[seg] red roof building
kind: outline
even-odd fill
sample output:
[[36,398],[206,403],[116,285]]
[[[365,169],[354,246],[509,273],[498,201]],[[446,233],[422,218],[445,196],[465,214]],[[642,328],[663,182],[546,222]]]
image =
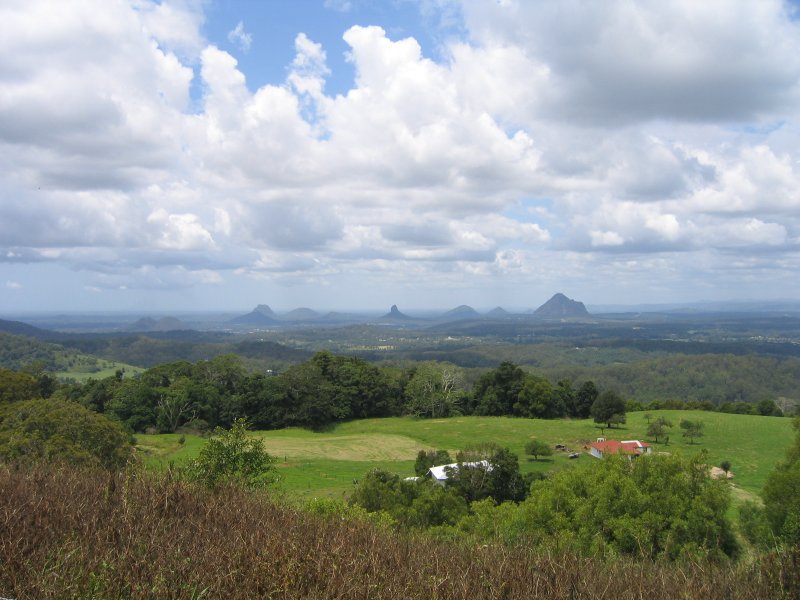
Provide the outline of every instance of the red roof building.
[[652,452],[651,446],[645,442],[637,440],[622,441],[614,440],[607,440],[604,438],[598,438],[596,442],[591,444],[590,451],[591,455],[597,458],[601,459],[608,455],[619,454],[625,454],[633,457],[644,454],[648,454]]

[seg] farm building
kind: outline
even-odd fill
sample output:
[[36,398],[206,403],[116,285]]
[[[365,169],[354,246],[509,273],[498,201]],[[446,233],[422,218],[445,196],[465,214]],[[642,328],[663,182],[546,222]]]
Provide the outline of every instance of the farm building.
[[477,467],[485,469],[488,472],[492,470],[493,466],[486,460],[476,462],[454,463],[431,467],[429,473],[434,482],[444,487],[448,478],[448,469],[456,471],[459,469],[460,464],[469,467]]
[[608,455],[619,454],[625,454],[634,457],[639,455],[651,453],[652,449],[649,444],[636,440],[621,441],[617,440],[607,440],[604,438],[598,438],[596,442],[591,444],[590,449],[590,454],[595,457],[601,459]]

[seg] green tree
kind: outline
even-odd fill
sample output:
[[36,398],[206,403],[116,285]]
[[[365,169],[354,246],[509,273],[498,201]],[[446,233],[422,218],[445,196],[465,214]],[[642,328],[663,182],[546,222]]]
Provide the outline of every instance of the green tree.
[[200,390],[200,386],[188,377],[179,377],[174,380],[169,387],[159,390],[159,394],[156,409],[158,427],[161,432],[175,432],[180,425],[195,418],[198,412],[198,398]]
[[78,404],[54,399],[40,399],[11,403],[0,407],[0,461],[24,461],[65,462],[71,464],[100,467],[111,470],[120,469],[133,459],[133,449],[131,437],[119,424]]
[[448,363],[425,362],[418,365],[405,389],[407,409],[411,414],[421,417],[439,418],[461,414],[461,403],[464,397],[463,386],[463,370],[456,366]]
[[38,398],[41,396],[39,383],[35,377],[27,373],[16,372],[8,369],[0,368],[0,404]]
[[527,373],[524,378],[524,383],[518,394],[517,400],[513,405],[513,414],[524,417],[550,419],[562,417],[566,414],[566,407],[561,395],[555,390],[548,380]]
[[247,420],[243,418],[235,421],[230,429],[226,430],[218,427],[201,451],[198,457],[189,464],[187,471],[190,479],[212,489],[228,484],[239,485],[247,489],[257,489],[275,481],[273,459],[266,451],[261,440],[247,435],[248,425]]
[[466,501],[450,488],[443,488],[427,479],[416,482],[401,479],[398,475],[379,469],[373,469],[366,474],[356,486],[349,501],[371,513],[383,512],[389,515],[399,524],[409,527],[421,528],[442,525],[453,525],[468,513]]
[[420,450],[415,461],[415,472],[417,476],[426,476],[430,468],[434,466],[442,465],[451,463],[452,460],[449,454],[446,450]]
[[569,416],[577,418],[584,419],[591,416],[591,407],[599,395],[599,391],[593,381],[585,381],[580,387],[576,393],[575,398],[574,407]]
[[517,522],[529,539],[557,537],[560,543],[572,545],[582,553],[618,553],[654,559],[659,557],[674,558],[704,554],[714,557],[736,556],[738,549],[731,526],[726,515],[730,501],[730,490],[727,482],[710,479],[704,454],[689,460],[676,455],[649,455],[630,461],[624,457],[611,457],[593,464],[591,470],[575,469],[560,471],[551,478],[533,483],[529,498],[521,504]]
[[800,417],[796,417],[793,422],[796,433],[794,443],[787,451],[785,460],[777,466],[769,475],[762,491],[762,496],[767,519],[775,536],[779,539],[794,545],[800,544]]
[[541,440],[534,439],[527,442],[525,446],[525,453],[528,455],[533,456],[534,460],[538,460],[539,457],[547,457],[553,455],[553,449],[548,444]]
[[700,421],[695,421],[684,419],[679,424],[680,428],[684,430],[682,436],[689,439],[690,444],[693,444],[695,439],[697,439],[703,436],[704,423]]
[[573,416],[576,409],[577,390],[574,389],[572,380],[568,379],[563,379],[558,381],[554,392],[558,395],[560,402],[564,408],[565,414]]
[[666,428],[672,428],[672,423],[664,417],[659,417],[650,423],[647,430],[647,435],[655,439],[655,443],[658,443],[659,437],[663,437],[666,433]]
[[497,416],[514,414],[514,404],[518,402],[520,392],[525,384],[525,373],[521,368],[509,361],[504,361],[495,369],[486,373],[477,380],[473,389],[473,397],[474,407],[473,414]]
[[625,416],[625,403],[621,396],[612,390],[607,390],[599,395],[592,405],[591,409],[591,413],[596,423],[606,423],[610,429],[616,421],[615,416]]
[[111,386],[111,400],[105,400],[107,389],[103,386],[96,386],[95,391],[103,400],[106,413],[114,417],[124,424],[134,432],[143,432],[150,427],[155,427],[157,415],[156,408],[159,396],[157,389],[152,387],[143,379],[125,379]]
[[497,503],[508,501],[522,501],[527,495],[528,487],[520,472],[518,457],[507,448],[500,447],[495,444],[486,444],[480,447],[466,449],[457,455],[458,465],[448,473],[447,487],[452,488],[469,502],[491,498]]
[[765,549],[774,544],[775,538],[771,529],[764,507],[753,501],[745,501],[738,508],[740,530],[746,539],[756,548]]
[[774,400],[769,399],[765,399],[758,402],[757,407],[758,413],[764,416],[783,416],[783,412],[781,410],[777,405]]

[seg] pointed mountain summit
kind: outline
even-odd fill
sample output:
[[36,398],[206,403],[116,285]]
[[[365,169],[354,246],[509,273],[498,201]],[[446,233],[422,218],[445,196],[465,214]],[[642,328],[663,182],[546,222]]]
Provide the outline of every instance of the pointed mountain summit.
[[397,305],[392,305],[390,312],[381,317],[381,320],[409,320],[412,318],[399,311]]
[[440,321],[452,321],[459,320],[480,318],[480,314],[471,307],[466,305],[461,305],[449,311],[436,318]]
[[236,317],[229,322],[242,325],[260,325],[262,326],[273,325],[278,322],[275,314],[268,305],[258,305],[253,311],[247,314]]
[[502,318],[509,317],[510,313],[501,307],[499,306],[486,313],[485,317],[494,318]]
[[544,304],[534,311],[534,315],[540,317],[551,318],[585,317],[590,315],[582,302],[577,301],[567,298],[563,293],[557,293]]
[[273,311],[269,306],[264,304],[260,304],[251,312],[259,313],[271,318],[275,318],[276,314]]

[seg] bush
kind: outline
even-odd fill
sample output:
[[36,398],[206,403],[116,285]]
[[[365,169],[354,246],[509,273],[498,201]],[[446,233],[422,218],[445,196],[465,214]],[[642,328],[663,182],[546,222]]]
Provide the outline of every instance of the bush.
[[190,479],[212,489],[228,484],[238,485],[248,489],[256,489],[275,481],[273,459],[266,451],[261,440],[247,436],[248,425],[246,419],[237,419],[229,430],[217,428],[200,453],[199,457],[191,462],[187,470]]
[[133,457],[132,438],[119,424],[78,404],[57,400],[31,400],[13,403],[0,407],[0,460],[7,462],[15,461],[30,462],[59,462],[117,470],[125,466]]
[[775,539],[773,535],[763,507],[752,501],[745,501],[739,508],[739,523],[742,534],[752,545],[760,549],[764,549],[770,547],[773,543]]
[[798,491],[800,487],[800,418],[795,418],[793,425],[797,432],[793,446],[789,448],[785,461],[778,465],[769,475],[762,494],[767,518],[776,537],[790,544],[800,545],[800,495]]

